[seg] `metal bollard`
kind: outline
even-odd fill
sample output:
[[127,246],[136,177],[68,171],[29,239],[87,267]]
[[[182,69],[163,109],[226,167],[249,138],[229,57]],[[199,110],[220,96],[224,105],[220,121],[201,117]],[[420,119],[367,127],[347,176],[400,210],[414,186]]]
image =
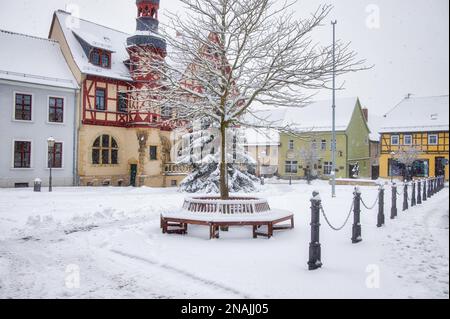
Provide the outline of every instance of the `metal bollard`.
[[422,201],[427,201],[427,179],[423,179],[423,190]]
[[422,197],[421,184],[421,180],[419,179],[417,183],[417,204],[422,204]]
[[381,227],[385,224],[384,205],[384,191],[385,193],[384,186],[381,184],[380,183],[379,190],[379,201],[378,208],[377,223],[377,227]]
[[314,270],[319,268],[322,266],[321,257],[321,248],[319,232],[320,232],[320,215],[321,199],[318,191],[314,191],[311,200],[311,241],[309,245],[309,253],[308,270]]
[[34,181],[34,192],[41,192],[42,180],[38,178],[37,177]]
[[408,184],[405,180],[404,184],[404,188],[403,201],[403,211],[405,211],[409,208],[408,203]]
[[361,211],[360,207],[361,203],[361,192],[358,187],[355,187],[354,196],[354,206],[353,210],[354,214],[354,218],[352,230],[352,237],[351,239],[354,244],[362,241],[361,232],[361,228],[360,215]]
[[429,199],[432,195],[432,187],[431,178],[429,178],[428,181],[428,197]]
[[411,203],[411,207],[417,206],[416,205],[416,184],[414,180],[412,182],[412,190]]
[[395,182],[392,185],[392,199],[391,214],[390,218],[393,219],[395,219],[397,215],[397,186]]

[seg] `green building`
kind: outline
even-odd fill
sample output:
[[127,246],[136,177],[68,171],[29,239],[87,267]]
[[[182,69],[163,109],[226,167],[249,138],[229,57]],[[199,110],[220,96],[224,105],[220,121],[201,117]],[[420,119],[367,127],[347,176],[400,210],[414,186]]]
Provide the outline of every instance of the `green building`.
[[[303,108],[291,108],[285,111],[284,122],[294,128],[296,133],[280,133],[279,166],[278,174],[283,178],[303,178],[308,174],[320,178],[328,179],[332,172],[332,154],[331,150],[332,132],[332,114],[331,101],[314,102]],[[369,178],[371,174],[370,131],[368,124],[368,110],[362,107],[358,98],[347,98],[336,100],[336,132],[337,136],[336,169],[336,177],[341,178]]]

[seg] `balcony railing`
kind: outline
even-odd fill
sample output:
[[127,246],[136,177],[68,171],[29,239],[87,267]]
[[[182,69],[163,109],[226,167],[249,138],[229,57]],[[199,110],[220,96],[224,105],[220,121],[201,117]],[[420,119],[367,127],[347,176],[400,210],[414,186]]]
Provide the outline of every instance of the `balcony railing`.
[[164,174],[169,175],[186,175],[190,173],[192,169],[191,165],[185,164],[167,163],[165,164],[164,165]]

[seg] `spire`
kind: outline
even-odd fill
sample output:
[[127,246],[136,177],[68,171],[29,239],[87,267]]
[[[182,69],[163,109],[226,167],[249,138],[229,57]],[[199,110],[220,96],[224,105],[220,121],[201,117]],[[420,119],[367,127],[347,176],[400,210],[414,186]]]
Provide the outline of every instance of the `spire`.
[[166,55],[166,43],[165,39],[158,35],[158,26],[159,28],[158,13],[160,0],[136,0],[137,12],[137,23],[135,35],[128,38],[127,41],[128,46],[150,46],[163,55]]

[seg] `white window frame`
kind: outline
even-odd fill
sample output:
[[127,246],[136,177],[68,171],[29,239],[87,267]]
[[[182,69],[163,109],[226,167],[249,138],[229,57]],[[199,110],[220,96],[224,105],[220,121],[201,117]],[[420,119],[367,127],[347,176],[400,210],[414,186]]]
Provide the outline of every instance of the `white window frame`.
[[[391,138],[391,145],[398,146],[400,143],[400,136],[398,135],[392,135]],[[397,138],[397,143],[394,143],[394,138]]]
[[[13,92],[13,99],[12,108],[13,106],[12,113],[12,120],[13,122],[24,123],[34,123],[34,116],[35,94],[30,92],[14,91]],[[17,94],[30,95],[31,97],[31,120],[18,120],[15,118],[16,106],[16,96]]]
[[288,145],[288,149],[290,150],[294,150],[295,144],[294,145],[294,140],[289,140]]
[[[55,143],[61,143],[62,145],[62,156],[61,160],[62,162],[62,166],[59,168],[57,168],[53,167],[52,170],[64,170],[65,168],[64,169],[65,149],[65,142],[61,140],[55,140]],[[46,139],[45,141],[45,150],[46,150],[45,154],[44,163],[46,163],[45,165],[45,169],[48,170],[50,169],[49,165],[48,156],[48,143]]]
[[[324,162],[323,165],[323,174],[326,176],[330,176],[332,172],[333,165],[332,162]],[[327,174],[326,172],[326,168],[328,171],[328,168],[330,173]]]
[[[413,145],[413,136],[410,134],[405,134],[403,137],[403,144],[409,146]],[[410,139],[410,143],[406,143],[406,138],[409,137]]]
[[[25,138],[14,138],[12,139],[11,152],[11,170],[22,171],[30,170],[34,170],[34,144],[33,139]],[[15,144],[15,143],[16,142],[29,142],[31,143],[30,152],[31,150],[30,159],[30,167],[28,168],[18,168],[14,167]]]
[[321,140],[321,149],[322,151],[326,151],[327,149],[327,147],[328,143],[326,139],[322,139],[324,140]]
[[[65,125],[66,115],[66,98],[65,96],[49,95],[47,97],[47,108],[46,119],[46,123],[52,125]],[[63,122],[50,122],[49,120],[50,98],[58,98],[63,99]]]
[[[438,134],[429,134],[428,137],[428,145],[430,145],[435,146],[439,144],[439,138]],[[432,143],[431,140],[432,137],[435,137],[436,141],[435,143]]]
[[[291,161],[285,161],[285,174],[298,174],[298,161],[294,160],[289,160]],[[287,172],[287,167],[290,167],[290,172]],[[296,172],[292,172],[292,168],[295,168]],[[295,165],[294,163],[295,161]]]

